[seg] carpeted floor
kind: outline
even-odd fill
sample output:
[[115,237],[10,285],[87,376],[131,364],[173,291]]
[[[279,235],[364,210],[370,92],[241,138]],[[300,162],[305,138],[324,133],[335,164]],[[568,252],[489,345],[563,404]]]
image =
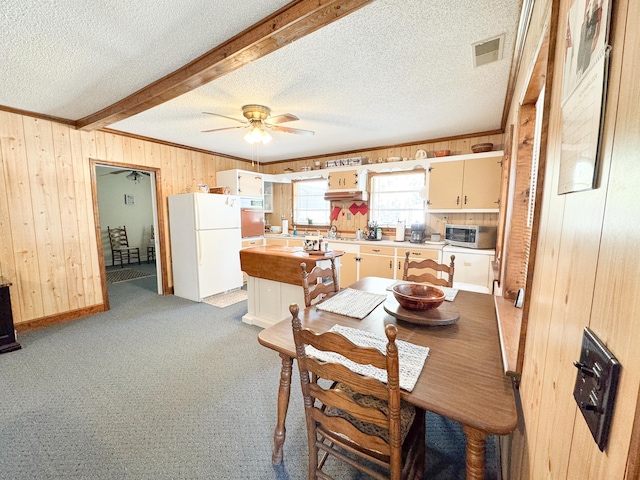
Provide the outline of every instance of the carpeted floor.
[[118,268],[106,271],[106,278],[108,283],[117,283],[147,277],[154,276],[155,274],[148,272],[126,268]]
[[[283,463],[274,467],[270,462],[281,360],[276,353],[258,344],[259,328],[242,323],[241,316],[247,311],[244,301],[221,309],[175,297],[156,295],[156,277],[108,285],[112,311],[20,335],[22,350],[0,355],[0,479],[248,479],[301,480],[306,478],[307,453],[306,432],[297,370],[294,366]],[[459,425],[431,413],[427,417],[427,478],[434,480],[460,480],[464,478],[464,436]],[[496,480],[494,438],[490,438],[487,461],[487,479]],[[338,480],[362,479],[350,470],[338,465],[332,472]]]

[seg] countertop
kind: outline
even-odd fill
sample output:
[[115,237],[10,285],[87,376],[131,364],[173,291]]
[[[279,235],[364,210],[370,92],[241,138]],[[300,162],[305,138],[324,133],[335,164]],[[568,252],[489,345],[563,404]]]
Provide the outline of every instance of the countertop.
[[[419,247],[428,248],[440,249],[445,246],[445,241],[433,242],[413,243],[406,241],[401,242],[387,239],[377,240],[356,240],[355,238],[345,237],[331,238],[327,236],[322,237],[328,242],[335,243],[342,243],[364,245],[375,245],[405,248]],[[305,235],[279,234],[264,234],[265,238],[299,239],[304,240]]]
[[308,272],[320,261],[333,259],[342,255],[342,251],[327,252],[323,255],[312,255],[303,251],[302,247],[273,246],[257,246],[244,249],[240,251],[241,268],[248,276],[295,285],[302,285],[301,262],[305,263]]

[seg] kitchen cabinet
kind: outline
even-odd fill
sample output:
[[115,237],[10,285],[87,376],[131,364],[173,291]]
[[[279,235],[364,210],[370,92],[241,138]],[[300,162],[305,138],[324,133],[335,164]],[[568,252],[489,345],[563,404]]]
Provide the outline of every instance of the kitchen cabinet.
[[[345,288],[357,281],[357,271],[358,253],[351,253],[345,252],[342,257],[340,257],[341,264],[340,275],[340,288]],[[340,246],[335,249],[340,249]]]
[[256,238],[248,240],[243,240],[242,243],[242,248],[246,248],[256,246],[260,246],[264,245],[264,238],[260,237],[261,238]]
[[502,161],[502,155],[469,160],[432,162],[429,171],[429,210],[451,211],[468,209],[473,210],[497,211],[499,207]]
[[273,213],[273,183],[265,181],[264,184],[264,196],[263,194],[264,202],[264,207],[263,209],[265,213]]
[[287,246],[288,242],[287,238],[277,238],[267,237],[265,241],[266,246],[267,245],[272,245]]
[[216,181],[218,185],[228,187],[231,195],[237,195],[243,197],[258,197],[262,198],[264,194],[264,179],[262,173],[235,169],[231,170],[221,171],[216,173]]
[[444,263],[448,263],[447,259],[449,259],[451,254],[455,255],[454,287],[463,290],[475,291],[482,293],[493,293],[493,274],[491,264],[495,257],[495,250],[491,249],[484,250],[450,246],[444,246],[442,255],[445,260]]
[[366,191],[366,173],[355,170],[344,170],[331,172],[328,176],[328,190],[332,191],[351,190],[349,191],[357,190]]
[[395,262],[395,248],[378,246],[361,245],[359,257],[360,258],[359,273],[359,278],[374,276],[393,279],[395,274],[394,264]]

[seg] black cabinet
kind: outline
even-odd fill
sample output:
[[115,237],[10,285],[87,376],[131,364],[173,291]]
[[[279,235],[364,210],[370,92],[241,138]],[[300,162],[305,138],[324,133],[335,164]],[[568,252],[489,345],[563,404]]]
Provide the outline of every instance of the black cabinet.
[[12,313],[9,287],[12,285],[0,276],[0,354],[20,349],[21,345],[16,340],[15,332]]

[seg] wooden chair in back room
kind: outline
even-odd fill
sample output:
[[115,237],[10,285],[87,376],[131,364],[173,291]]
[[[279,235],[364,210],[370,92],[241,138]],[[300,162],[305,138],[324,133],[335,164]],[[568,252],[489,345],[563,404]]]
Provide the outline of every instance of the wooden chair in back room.
[[[308,437],[309,461],[308,479],[332,479],[322,468],[334,468],[326,462],[331,456],[376,479],[399,479],[422,480],[425,460],[425,411],[402,401],[400,397],[398,352],[396,343],[397,327],[391,323],[385,327],[387,339],[386,354],[374,348],[357,346],[340,334],[329,332],[317,334],[308,329],[302,329],[298,305],[292,303],[290,310],[292,317],[292,325],[302,389]],[[324,352],[337,353],[360,365],[377,367],[387,372],[386,384],[372,377],[356,373],[339,363],[318,360],[307,351],[308,345]]]
[[124,265],[124,258],[129,265],[132,259],[137,261],[141,265],[139,249],[138,247],[130,247],[128,241],[126,229],[126,226],[112,228],[107,227],[111,248],[112,256],[112,266],[115,266],[116,260],[120,262],[121,269]]
[[317,265],[308,273],[306,269],[306,263],[301,263],[302,277],[302,281],[306,306],[309,307],[315,300],[319,301],[338,292],[340,287],[335,266],[335,259],[331,257],[330,261],[331,265],[325,268],[321,268]]
[[[410,252],[406,251],[403,276],[403,280],[424,283],[428,283],[439,286],[452,287],[453,285],[455,255],[451,255],[449,265],[439,263],[431,259],[417,260],[409,260]],[[426,272],[416,273],[409,273],[409,269],[416,270],[431,270]],[[442,272],[446,274],[448,278],[438,278],[438,272]]]

